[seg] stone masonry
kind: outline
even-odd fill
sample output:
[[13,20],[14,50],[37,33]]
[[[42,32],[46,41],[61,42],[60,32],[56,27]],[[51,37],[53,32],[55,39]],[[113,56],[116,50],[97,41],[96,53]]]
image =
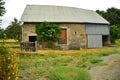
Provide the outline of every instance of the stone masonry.
[[[70,23],[64,23],[60,25],[62,29],[63,28],[66,28],[67,30],[67,44],[56,44],[58,45],[63,49],[69,49],[69,45],[72,44],[76,44],[81,48],[79,49],[84,48],[86,48],[87,41],[86,37],[85,28],[85,24]],[[31,23],[24,23],[22,29],[22,41],[25,42],[29,42],[29,35],[34,34],[36,34],[35,29],[35,24]]]

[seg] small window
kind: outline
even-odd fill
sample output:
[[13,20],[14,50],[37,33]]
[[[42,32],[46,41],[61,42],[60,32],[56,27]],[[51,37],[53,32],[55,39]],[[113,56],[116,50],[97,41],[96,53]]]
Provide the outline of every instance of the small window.
[[74,35],[77,35],[77,32],[74,32]]
[[29,42],[35,42],[36,40],[36,36],[29,36]]

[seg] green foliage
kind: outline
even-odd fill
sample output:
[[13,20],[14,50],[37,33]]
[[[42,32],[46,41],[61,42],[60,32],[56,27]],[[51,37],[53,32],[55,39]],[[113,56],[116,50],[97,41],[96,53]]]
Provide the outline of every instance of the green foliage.
[[6,37],[6,38],[10,39],[14,39],[20,41],[21,41],[22,29],[21,24],[20,26],[20,22],[18,22],[18,21],[15,17],[13,22],[11,22],[11,24],[5,29]]
[[5,7],[4,6],[5,2],[2,0],[0,0],[0,16],[3,16],[5,13]]
[[92,64],[99,63],[102,61],[101,59],[97,58],[94,58],[90,59],[90,61]]
[[3,39],[4,37],[4,28],[3,30],[0,26],[0,39]]
[[116,39],[120,39],[120,25],[112,25],[110,28],[111,40],[112,43],[114,43]]
[[37,40],[40,41],[57,41],[59,38],[60,28],[58,24],[47,22],[43,22],[36,25],[36,26]]
[[63,67],[58,67],[54,69],[51,69],[50,72],[49,76],[50,80],[91,80],[90,75],[86,69],[82,68],[81,69],[74,67],[69,67],[61,66]]
[[119,46],[120,46],[120,39],[116,39],[115,42],[116,45]]
[[120,17],[119,19],[120,15],[120,9],[119,9],[112,7],[113,8],[108,8],[107,10],[107,14],[110,14],[105,18],[112,24],[110,25],[120,24]]
[[119,19],[120,15],[120,9],[112,7],[113,8],[109,8],[105,11],[96,10],[96,12],[102,16],[103,17],[110,22],[111,26],[112,25],[120,24],[120,17]]
[[110,22],[111,28],[110,27],[111,38],[111,42],[114,43],[116,39],[120,39],[120,32],[119,34],[120,30],[120,9],[119,9],[112,7],[113,8],[109,8],[105,11],[96,10],[96,12],[106,19],[106,20]]
[[53,59],[55,60],[52,65],[53,66],[62,66],[69,65],[67,64],[73,61],[73,59],[69,56],[57,56]]

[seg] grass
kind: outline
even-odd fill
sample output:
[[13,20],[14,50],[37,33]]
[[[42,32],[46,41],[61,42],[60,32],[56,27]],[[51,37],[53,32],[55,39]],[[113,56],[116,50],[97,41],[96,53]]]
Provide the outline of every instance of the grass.
[[[8,47],[15,48],[20,48],[20,44],[17,42],[5,42],[5,43]],[[3,43],[4,42],[0,42],[0,47],[2,47]]]
[[4,46],[2,45],[5,44],[9,47],[16,48],[20,48],[20,44],[19,44],[18,40],[10,39],[0,39],[0,47]]
[[39,54],[27,54],[19,55],[19,79],[22,80],[90,80],[90,77],[88,72],[87,71],[87,70],[99,65],[103,65],[102,61],[100,57],[105,56],[116,53],[120,54],[120,52],[119,48],[103,48],[99,49],[94,49],[76,50],[39,50],[37,53]]
[[18,42],[18,40],[12,39],[0,39],[0,42]]
[[87,70],[83,68],[80,69],[80,68],[69,66],[63,66],[61,67],[60,65],[59,67],[53,68],[51,69],[49,75],[47,76],[51,79],[49,80],[90,80],[91,78]]

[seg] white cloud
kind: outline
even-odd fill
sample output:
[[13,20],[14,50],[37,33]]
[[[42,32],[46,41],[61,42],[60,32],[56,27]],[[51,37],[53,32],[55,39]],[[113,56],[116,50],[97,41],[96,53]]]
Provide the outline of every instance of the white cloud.
[[15,17],[19,18],[21,15],[23,11],[26,4],[24,0],[18,0],[20,1],[16,0],[11,0],[7,2],[6,1],[6,6],[7,14],[6,12],[5,16]]
[[4,26],[8,26],[10,23],[11,20],[12,22],[13,18],[11,17],[3,17],[2,20],[2,28],[7,28]]
[[2,23],[1,27],[3,28],[7,27],[14,18],[20,19],[21,16],[26,5],[26,2],[23,0],[4,0],[6,1],[5,6],[6,12],[4,16],[2,18]]

